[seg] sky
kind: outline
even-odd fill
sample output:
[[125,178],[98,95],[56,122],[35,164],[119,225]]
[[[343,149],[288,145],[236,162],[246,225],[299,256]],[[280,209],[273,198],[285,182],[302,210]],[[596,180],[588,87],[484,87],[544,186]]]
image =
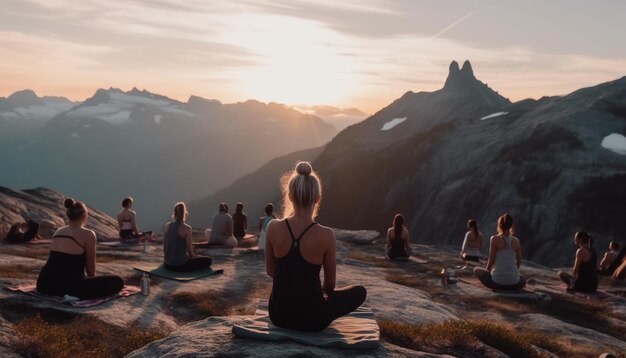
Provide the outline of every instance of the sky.
[[321,0],[266,0],[195,1],[145,0],[106,1],[96,0],[0,0],[0,98],[27,87],[42,95],[64,96],[77,101],[87,99],[99,88],[117,87],[126,90],[136,87],[184,101],[191,95],[217,99],[226,103],[254,99],[296,105],[327,105],[359,108],[367,113],[374,113],[408,91],[432,91],[442,87],[451,61],[471,61],[477,78],[513,101],[550,95],[559,95],[626,75],[626,47],[622,39],[626,31],[626,1],[579,1],[575,0],[527,1],[490,0],[480,1],[361,0],[357,1]]

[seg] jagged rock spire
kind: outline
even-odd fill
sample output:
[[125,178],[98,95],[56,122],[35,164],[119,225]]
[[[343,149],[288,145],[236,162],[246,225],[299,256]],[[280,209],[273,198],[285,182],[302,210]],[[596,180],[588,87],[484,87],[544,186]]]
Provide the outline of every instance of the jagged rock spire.
[[446,89],[465,87],[469,84],[477,80],[474,76],[472,67],[470,62],[466,60],[463,64],[462,68],[460,70],[457,61],[452,61],[449,67],[449,73],[446,81],[444,87]]

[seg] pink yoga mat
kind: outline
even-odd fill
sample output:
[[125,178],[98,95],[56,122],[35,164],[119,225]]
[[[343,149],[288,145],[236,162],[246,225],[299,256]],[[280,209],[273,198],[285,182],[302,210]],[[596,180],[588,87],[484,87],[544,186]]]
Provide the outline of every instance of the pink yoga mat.
[[5,287],[8,290],[15,292],[21,292],[40,299],[61,304],[68,304],[75,307],[83,308],[95,306],[118,298],[132,296],[142,291],[139,286],[124,286],[121,291],[117,294],[100,298],[89,299],[73,301],[64,301],[62,297],[44,294],[37,292],[35,283],[26,283],[20,285]]

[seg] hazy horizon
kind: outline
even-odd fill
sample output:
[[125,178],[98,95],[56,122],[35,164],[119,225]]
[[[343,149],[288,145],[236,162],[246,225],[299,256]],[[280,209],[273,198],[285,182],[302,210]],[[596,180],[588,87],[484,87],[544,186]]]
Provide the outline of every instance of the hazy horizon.
[[30,0],[6,2],[0,12],[0,77],[0,97],[28,87],[41,95],[64,96],[74,101],[89,98],[97,88],[141,88],[179,100],[195,95],[229,103],[254,99],[291,105],[327,105],[358,108],[367,113],[373,113],[408,90],[431,91],[441,87],[450,61],[469,59],[474,65],[477,77],[513,101],[568,93],[579,88],[619,78],[626,72],[626,48],[620,45],[619,35],[626,32],[626,23],[622,21],[626,8],[624,3],[569,1],[537,2],[463,1],[369,1],[360,3],[320,1],[264,1],[244,0],[225,3],[197,4],[178,4],[173,1],[150,2],[141,0],[121,4],[92,1],[79,2]]

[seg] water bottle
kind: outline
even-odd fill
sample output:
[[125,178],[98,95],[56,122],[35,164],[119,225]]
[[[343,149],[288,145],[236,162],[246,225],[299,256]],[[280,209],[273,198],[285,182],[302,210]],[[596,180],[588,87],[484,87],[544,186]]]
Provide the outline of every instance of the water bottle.
[[149,277],[147,273],[144,273],[144,274],[141,280],[141,294],[145,296],[146,296],[149,294],[150,288],[150,281]]

